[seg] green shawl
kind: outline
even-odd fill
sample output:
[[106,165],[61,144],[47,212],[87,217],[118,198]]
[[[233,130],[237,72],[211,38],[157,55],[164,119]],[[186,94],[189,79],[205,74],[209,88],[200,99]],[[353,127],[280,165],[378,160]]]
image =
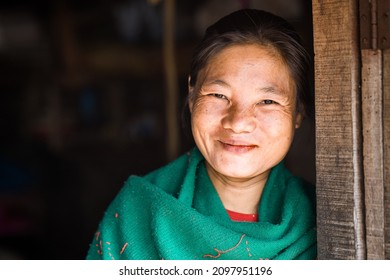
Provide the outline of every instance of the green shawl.
[[149,174],[144,177],[130,176],[125,185],[106,211],[92,242],[86,259],[128,259],[141,260],[156,259],[179,260],[230,259],[314,259],[316,255],[315,208],[309,195],[310,190],[303,181],[291,175],[281,162],[272,169],[262,195],[259,208],[259,222],[235,222],[230,219],[221,201],[208,176],[203,157],[197,148],[182,156],[168,165]]

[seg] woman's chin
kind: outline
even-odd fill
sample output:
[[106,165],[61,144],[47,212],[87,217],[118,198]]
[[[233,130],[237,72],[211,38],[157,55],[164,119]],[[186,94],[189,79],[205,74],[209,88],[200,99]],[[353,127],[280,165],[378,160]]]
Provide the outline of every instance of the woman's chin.
[[216,170],[218,173],[226,177],[240,179],[249,179],[257,176],[263,173],[259,170],[251,170],[253,169],[253,165],[248,166],[247,164],[232,164],[227,166],[226,165],[220,166],[217,167]]

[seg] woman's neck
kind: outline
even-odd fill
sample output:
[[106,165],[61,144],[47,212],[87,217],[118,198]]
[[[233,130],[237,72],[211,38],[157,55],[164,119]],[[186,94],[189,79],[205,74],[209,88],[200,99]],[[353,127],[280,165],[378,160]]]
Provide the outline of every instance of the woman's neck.
[[241,179],[237,178],[231,178],[223,175],[214,170],[210,165],[206,164],[207,171],[210,178],[225,208],[232,211],[240,213],[251,214],[257,213],[260,200],[269,172],[252,178],[245,178]]

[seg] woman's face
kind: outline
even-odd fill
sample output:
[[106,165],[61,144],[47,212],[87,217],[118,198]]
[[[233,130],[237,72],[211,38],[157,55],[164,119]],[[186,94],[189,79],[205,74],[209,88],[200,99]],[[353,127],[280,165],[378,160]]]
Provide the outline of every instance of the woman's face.
[[283,159],[288,151],[293,139],[295,129],[300,125],[301,115],[296,112],[296,100],[295,85],[287,67],[274,49],[257,45],[234,45],[226,48],[211,58],[205,68],[200,71],[196,85],[189,88],[190,92],[194,96],[190,102],[193,137],[197,146],[207,161],[207,168],[225,177],[242,180],[254,178],[260,176],[268,176],[269,171]]

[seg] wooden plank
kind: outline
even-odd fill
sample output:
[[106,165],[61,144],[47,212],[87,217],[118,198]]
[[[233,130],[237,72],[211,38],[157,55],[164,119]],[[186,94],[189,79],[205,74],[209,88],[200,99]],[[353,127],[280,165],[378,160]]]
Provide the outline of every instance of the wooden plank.
[[357,31],[357,2],[350,0],[346,1],[325,0],[312,2],[313,10],[313,19],[315,62],[315,88],[316,122],[317,217],[318,239],[318,259],[364,259],[366,255],[364,232],[364,222],[362,180],[362,171],[361,106],[359,88],[359,74],[360,70]]
[[363,155],[364,177],[365,202],[366,222],[366,233],[367,255],[367,259],[384,259],[385,255],[384,244],[385,244],[384,219],[384,188],[383,165],[383,119],[382,104],[383,100],[382,93],[382,54],[381,50],[372,50],[366,49],[362,51],[362,115],[363,137]]
[[179,88],[175,56],[174,32],[175,30],[175,0],[166,0],[164,3],[164,30],[163,49],[165,70],[166,92],[166,104],[165,108],[166,118],[166,127],[167,131],[166,136],[166,145],[167,161],[171,161],[177,157],[179,153],[180,141],[179,137],[178,110]]
[[390,259],[390,49],[388,49],[383,51],[383,99],[384,106],[383,107],[384,131],[384,201],[385,221],[385,259]]

